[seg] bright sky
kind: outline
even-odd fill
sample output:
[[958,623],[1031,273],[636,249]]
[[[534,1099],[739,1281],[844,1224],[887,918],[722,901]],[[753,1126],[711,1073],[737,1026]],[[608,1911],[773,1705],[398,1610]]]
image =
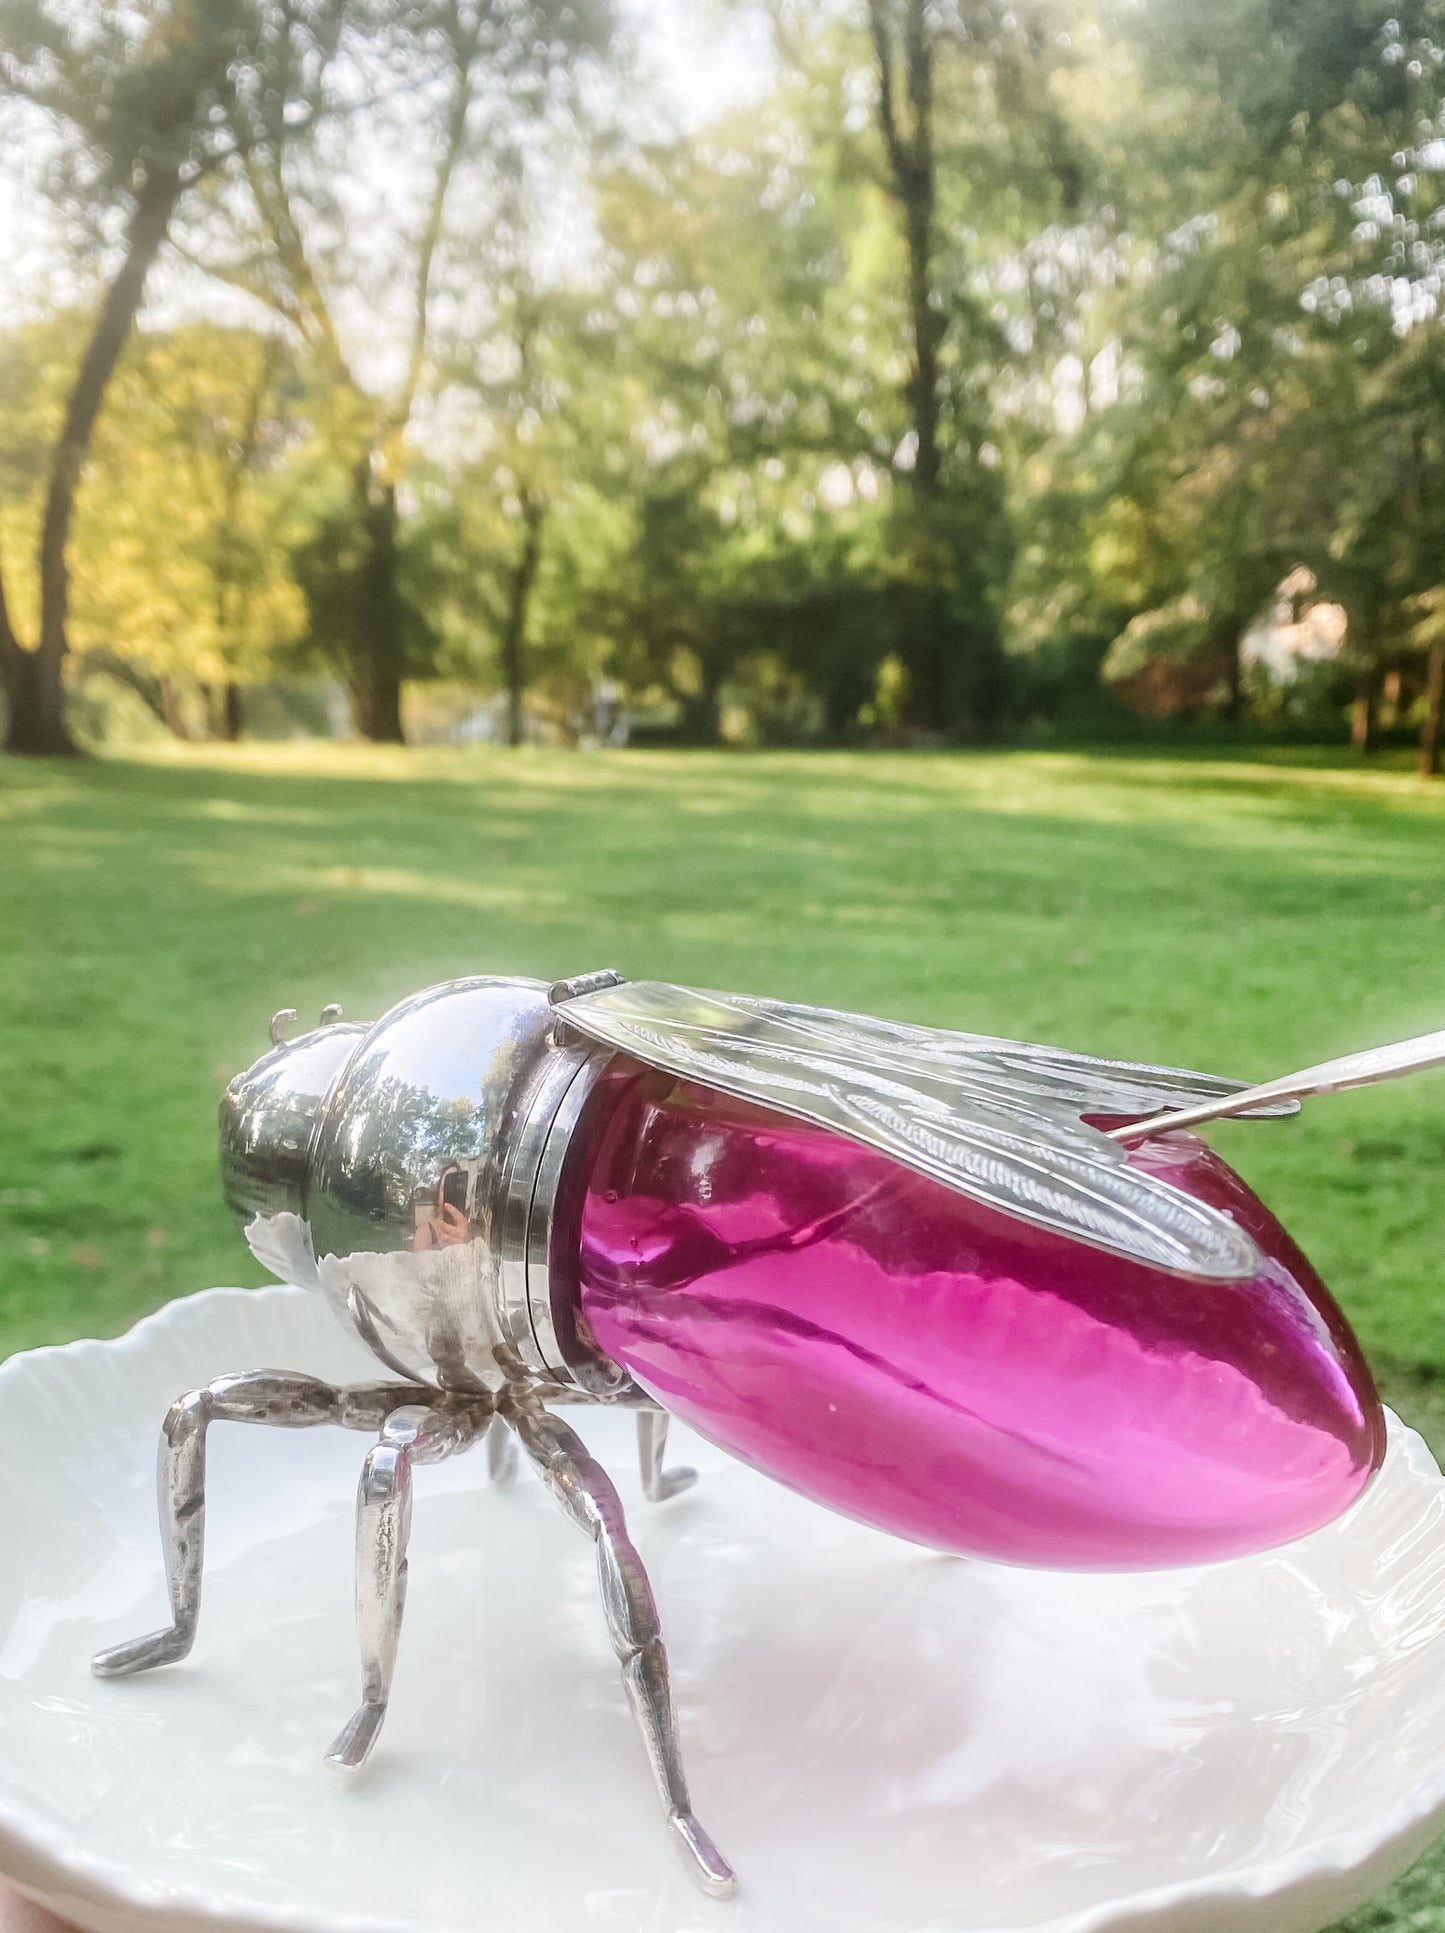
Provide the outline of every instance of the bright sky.
[[637,23],[640,38],[671,93],[674,112],[685,126],[697,126],[755,96],[765,88],[771,68],[765,19],[755,8],[721,4],[721,0],[623,0],[623,12]]
[[[724,0],[618,0],[624,17],[634,23],[647,65],[657,73],[656,93],[670,119],[684,128],[694,127],[763,93],[771,76],[766,24],[757,9]],[[63,239],[39,186],[48,146],[43,125],[36,116],[33,124],[13,129],[0,155],[0,329],[43,311],[49,302],[65,301],[71,281]],[[234,313],[234,304],[201,291],[191,276],[171,265],[162,268],[153,285],[154,304],[169,316],[201,307],[212,313]],[[377,156],[375,166],[383,172],[388,164]]]

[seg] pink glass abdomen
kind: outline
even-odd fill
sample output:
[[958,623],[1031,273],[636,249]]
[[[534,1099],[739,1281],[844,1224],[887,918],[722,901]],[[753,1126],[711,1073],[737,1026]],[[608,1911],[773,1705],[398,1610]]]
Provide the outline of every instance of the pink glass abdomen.
[[570,1170],[581,1230],[576,1266],[580,1325],[671,1412],[750,1464],[810,1497],[881,1528],[944,1550],[1034,1565],[1129,1569],[1194,1563],[1246,1554],[1290,1540],[1332,1520],[1360,1493],[1384,1452],[1384,1417],[1352,1333],[1309,1264],[1257,1198],[1199,1139],[1179,1134],[1149,1144],[1131,1159],[1230,1215],[1253,1236],[1265,1260],[1254,1279],[1218,1285],[1169,1275],[1033,1228],[983,1208],[851,1141],[657,1073],[613,1074],[598,1093]]

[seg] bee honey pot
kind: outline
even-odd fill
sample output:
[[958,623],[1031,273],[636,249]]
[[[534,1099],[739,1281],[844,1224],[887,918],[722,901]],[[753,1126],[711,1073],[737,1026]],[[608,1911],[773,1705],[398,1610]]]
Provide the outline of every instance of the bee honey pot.
[[1163,1068],[601,972],[553,984],[498,976],[460,979],[414,995],[369,1028],[328,1009],[319,1028],[289,1040],[277,1015],[271,1051],[229,1085],[220,1108],[223,1185],[255,1255],[284,1281],[316,1287],[390,1378],[338,1387],[287,1371],[241,1371],[177,1398],[163,1425],[159,1489],[172,1622],[94,1659],[100,1676],[123,1676],[186,1657],[197,1631],[203,1557],[206,1430],[212,1421],[341,1426],[373,1434],[358,1493],[356,1602],[362,1699],[328,1755],[342,1769],[364,1762],[384,1721],[403,1613],[412,1468],[485,1441],[493,1475],[506,1479],[519,1444],[564,1510],[595,1543],[605,1617],[674,1839],[704,1891],[726,1898],[735,1876],[694,1813],[679,1749],[657,1607],[611,1480],[553,1406],[606,1404],[636,1409],[644,1494],[662,1502],[692,1480],[663,1466],[668,1415],[812,1500],[936,1550],[1033,1566],[1120,1570],[1192,1565],[1280,1546],[1334,1520],[1363,1492],[1384,1455],[1385,1423],[1368,1369],[1342,1314],[1285,1229],[1190,1128],[1215,1117],[1288,1114],[1301,1098],[1445,1063],[1445,1033],[1347,1057],[1259,1087]]

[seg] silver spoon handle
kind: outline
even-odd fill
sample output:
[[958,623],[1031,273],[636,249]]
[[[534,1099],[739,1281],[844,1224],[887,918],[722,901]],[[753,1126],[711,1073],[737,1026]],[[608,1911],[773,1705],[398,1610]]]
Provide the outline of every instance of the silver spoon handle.
[[1384,1081],[1445,1064],[1445,1030],[1401,1042],[1350,1054],[1260,1085],[1108,1131],[1110,1138],[1130,1146],[1164,1132],[1238,1114],[1264,1103],[1308,1098]]

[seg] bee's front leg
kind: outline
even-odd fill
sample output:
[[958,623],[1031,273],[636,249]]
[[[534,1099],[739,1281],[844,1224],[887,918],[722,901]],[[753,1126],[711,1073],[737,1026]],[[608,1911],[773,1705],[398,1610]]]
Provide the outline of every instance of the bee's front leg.
[[691,1487],[698,1480],[696,1471],[687,1467],[676,1467],[668,1472],[663,1467],[669,1419],[666,1411],[658,1408],[643,1408],[638,1411],[637,1422],[639,1454],[643,1492],[649,1502],[663,1502]]
[[482,1399],[474,1407],[431,1407],[417,1403],[395,1409],[384,1421],[379,1442],[366,1455],[357,1499],[355,1615],[362,1668],[362,1702],[327,1753],[327,1763],[348,1771],[359,1767],[370,1753],[385,1718],[405,1604],[413,1464],[435,1462],[471,1445],[488,1424],[491,1412]]
[[194,1643],[200,1603],[204,1549],[206,1437],[210,1423],[224,1421],[298,1428],[326,1424],[375,1429],[400,1400],[423,1391],[398,1383],[336,1387],[303,1374],[277,1371],[255,1371],[223,1376],[175,1401],[162,1427],[157,1473],[158,1503],[172,1617],[172,1626],[96,1654],[91,1667],[98,1677],[126,1676],[186,1657]]
[[611,1642],[622,1669],[624,1687],[642,1734],[671,1832],[701,1888],[714,1898],[730,1897],[736,1886],[734,1873],[693,1812],[678,1742],[667,1662],[654,1597],[639,1554],[629,1536],[620,1499],[609,1476],[567,1424],[543,1409],[520,1405],[508,1415],[525,1451],[565,1512],[596,1544],[599,1581]]

